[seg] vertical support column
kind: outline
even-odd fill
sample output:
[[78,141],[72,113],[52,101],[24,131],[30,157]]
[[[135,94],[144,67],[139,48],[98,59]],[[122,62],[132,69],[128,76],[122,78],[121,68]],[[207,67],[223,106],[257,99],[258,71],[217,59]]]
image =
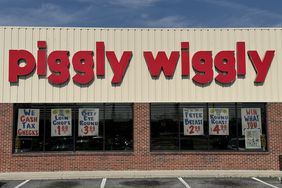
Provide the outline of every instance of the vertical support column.
[[134,108],[133,106],[134,112],[134,117],[133,115],[134,121],[133,129],[134,135],[134,155],[141,156],[148,156],[150,153],[150,104],[148,103],[134,103]]
[[6,172],[10,171],[10,167],[12,154],[12,148],[13,142],[12,138],[13,130],[13,104],[5,104],[1,103],[0,106],[0,172]]

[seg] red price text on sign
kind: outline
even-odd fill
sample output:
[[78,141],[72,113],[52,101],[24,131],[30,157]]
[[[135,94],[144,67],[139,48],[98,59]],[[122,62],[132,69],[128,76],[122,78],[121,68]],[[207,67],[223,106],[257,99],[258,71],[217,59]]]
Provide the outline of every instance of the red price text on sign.
[[195,126],[197,125],[193,126],[195,125],[190,125],[188,129],[189,134],[199,133],[200,131],[200,126]]
[[258,127],[257,123],[255,122],[248,122],[247,125],[248,125],[247,128],[249,129],[253,129]]
[[95,132],[95,126],[84,126],[83,128],[83,132],[86,136],[89,132],[91,133]]
[[64,125],[66,126],[57,126],[57,129],[58,135],[61,135],[62,131],[64,134],[68,132],[68,126]]
[[220,132],[226,132],[227,130],[227,125],[215,125],[213,129],[212,127],[212,131],[217,133],[218,135],[219,133]]

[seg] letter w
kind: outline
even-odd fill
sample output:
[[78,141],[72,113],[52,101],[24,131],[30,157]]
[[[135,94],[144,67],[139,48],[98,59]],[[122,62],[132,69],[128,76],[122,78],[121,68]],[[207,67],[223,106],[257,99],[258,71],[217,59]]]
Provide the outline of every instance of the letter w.
[[152,77],[159,77],[161,70],[162,69],[166,77],[172,77],[174,73],[179,57],[179,52],[175,51],[171,52],[169,59],[168,58],[165,52],[163,51],[158,52],[158,53],[155,59],[154,58],[152,54],[152,52],[146,51],[144,53],[145,60]]

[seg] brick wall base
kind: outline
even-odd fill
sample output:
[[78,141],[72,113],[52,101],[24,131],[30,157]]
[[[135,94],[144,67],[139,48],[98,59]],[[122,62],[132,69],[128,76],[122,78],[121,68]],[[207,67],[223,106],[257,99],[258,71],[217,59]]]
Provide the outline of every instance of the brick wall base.
[[130,153],[84,152],[67,153],[61,152],[62,153],[16,154],[12,153],[13,112],[13,104],[0,104],[0,172],[37,171],[75,171],[79,170],[83,171],[102,170],[171,170],[175,169],[182,170],[200,170],[204,169],[217,170],[233,170],[237,169],[260,170],[279,170],[279,155],[282,155],[282,103],[271,103],[267,104],[267,110],[268,152],[192,152],[170,153],[158,153],[150,152],[150,105],[146,103],[134,103],[134,152]]

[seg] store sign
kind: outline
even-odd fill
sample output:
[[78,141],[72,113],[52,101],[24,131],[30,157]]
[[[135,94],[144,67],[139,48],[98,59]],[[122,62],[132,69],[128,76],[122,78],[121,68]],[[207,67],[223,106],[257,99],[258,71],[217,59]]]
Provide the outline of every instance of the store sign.
[[261,149],[261,134],[260,129],[246,129],[245,132],[245,145],[246,149]]
[[248,129],[259,129],[261,132],[261,112],[260,108],[242,108],[241,110],[242,128],[242,135],[245,135],[245,130]]
[[17,136],[39,136],[39,118],[40,110],[38,109],[18,109],[18,119],[17,132]]
[[184,131],[184,135],[204,135],[203,120],[203,108],[183,108],[183,113]]
[[97,136],[99,133],[99,109],[91,108],[81,108],[79,109],[79,113],[78,132],[78,136]]
[[209,134],[212,135],[229,135],[229,109],[227,108],[209,108]]
[[71,113],[72,113],[71,109],[52,109],[51,112],[51,137],[66,136],[72,136],[72,117]]
[[[74,83],[83,85],[89,84],[94,80],[95,74],[94,67],[96,68],[96,75],[103,79],[105,76],[105,59],[107,58],[113,72],[112,84],[121,84],[133,55],[133,51],[124,51],[118,61],[115,51],[105,51],[105,47],[104,42],[96,42],[96,60],[94,66],[93,51],[78,51],[74,53],[71,61],[74,71],[69,70],[70,61],[69,56],[69,51],[65,50],[52,51],[47,56],[47,45],[46,41],[38,41],[37,45],[38,47],[37,58],[30,52],[26,50],[9,50],[9,83],[17,83],[20,76],[25,76],[32,75],[33,71],[37,68],[37,75],[41,77],[46,77],[47,64],[51,72],[48,78],[49,83],[56,85],[61,85],[67,83],[71,76]],[[147,65],[148,70],[153,78],[158,78],[162,71],[167,78],[173,77],[179,59],[181,59],[181,75],[187,79],[190,75],[190,65],[196,74],[191,79],[198,84],[208,84],[212,82],[214,77],[219,84],[228,84],[232,83],[236,80],[236,76],[246,76],[246,56],[248,56],[253,66],[256,73],[255,83],[263,83],[267,75],[269,68],[274,57],[275,51],[271,50],[265,51],[264,55],[259,55],[256,50],[250,50],[246,51],[245,42],[237,42],[236,46],[236,50],[226,50],[220,51],[213,56],[213,51],[199,51],[192,55],[189,53],[189,42],[181,42],[181,50],[168,53],[164,51],[160,51],[155,54],[150,51],[143,51],[144,59]],[[75,75],[70,75],[70,72],[75,72]],[[23,66],[21,61],[25,61]],[[191,55],[191,64],[190,62]]]

